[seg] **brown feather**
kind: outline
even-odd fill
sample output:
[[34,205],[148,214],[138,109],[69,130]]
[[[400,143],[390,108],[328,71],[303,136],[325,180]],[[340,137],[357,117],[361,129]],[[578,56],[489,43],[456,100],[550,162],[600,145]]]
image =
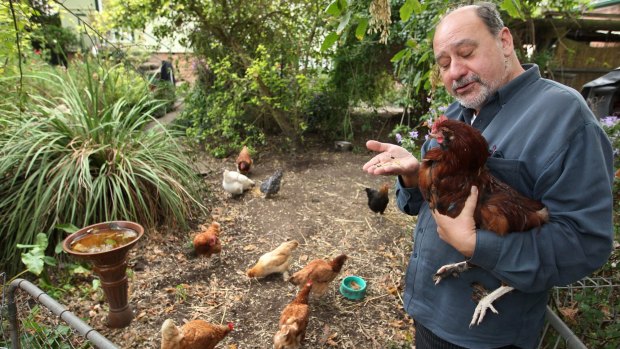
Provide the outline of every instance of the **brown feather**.
[[245,175],[246,175],[250,172],[253,161],[250,155],[248,148],[244,145],[238,156],[236,160],[237,170],[241,173]]

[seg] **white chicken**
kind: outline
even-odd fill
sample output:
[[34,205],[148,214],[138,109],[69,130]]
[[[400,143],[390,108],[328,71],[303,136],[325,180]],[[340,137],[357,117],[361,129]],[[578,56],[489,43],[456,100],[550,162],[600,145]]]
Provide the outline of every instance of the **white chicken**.
[[246,176],[235,171],[224,170],[223,176],[223,180],[222,185],[225,191],[233,195],[240,195],[246,190],[254,186],[255,182],[250,179]]

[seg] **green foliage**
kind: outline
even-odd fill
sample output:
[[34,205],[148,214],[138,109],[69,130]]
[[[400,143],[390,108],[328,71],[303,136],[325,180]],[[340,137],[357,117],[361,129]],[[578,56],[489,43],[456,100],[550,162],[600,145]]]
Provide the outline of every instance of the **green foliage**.
[[[245,140],[246,135],[232,135],[250,124],[261,132],[280,132],[285,138],[299,142],[306,128],[303,118],[299,113],[303,108],[305,92],[304,83],[313,80],[313,68],[322,62],[318,48],[322,30],[320,23],[321,8],[327,4],[326,0],[297,0],[284,2],[235,0],[223,2],[182,0],[166,6],[155,0],[132,0],[128,1],[113,1],[106,7],[105,20],[119,28],[142,29],[149,22],[155,23],[155,35],[160,38],[176,36],[184,44],[191,46],[196,56],[205,58],[213,72],[220,71],[228,78],[232,78],[231,86],[238,96],[231,96],[231,92],[222,90],[219,83],[210,90],[198,90],[189,98],[194,101],[208,99],[210,116],[197,114],[207,114],[200,108],[193,109],[191,119],[200,118],[192,123],[193,131],[187,134],[197,136],[199,141],[216,142],[220,139],[229,139],[234,143],[230,146],[222,144],[210,146],[213,152],[222,156]],[[222,125],[213,124],[214,115],[227,115]],[[213,134],[216,138],[206,137],[204,132]],[[231,102],[243,104],[226,106]],[[215,126],[220,130],[206,130]],[[242,120],[229,120],[237,117]],[[218,81],[225,78],[217,76]]]
[[[620,204],[619,200],[620,198],[620,117],[616,116],[608,116],[601,119],[601,123],[603,128],[608,136],[611,142],[612,146],[614,150],[614,161],[616,173],[614,180],[614,184],[615,204],[617,209]],[[620,215],[620,210],[613,211],[618,215]],[[618,224],[620,224],[620,216],[617,216],[618,220]]]
[[312,104],[314,97],[327,89],[325,76],[309,69],[302,73],[289,72],[290,67],[282,64],[279,57],[273,57],[264,46],[259,45],[255,56],[249,63],[244,71],[239,72],[232,63],[233,57],[226,57],[216,61],[206,58],[194,62],[194,68],[197,78],[196,85],[185,101],[185,106],[181,117],[187,128],[187,136],[202,143],[207,151],[218,157],[228,156],[239,151],[243,145],[256,146],[264,143],[266,134],[277,134],[279,130],[288,128],[285,124],[290,124],[290,133],[302,137],[307,131],[315,131],[322,126],[322,115],[312,114]]
[[56,266],[56,260],[52,257],[44,255],[48,245],[48,237],[43,233],[37,233],[35,240],[35,244],[30,245],[18,244],[15,246],[20,249],[29,249],[28,251],[21,254],[21,259],[28,271],[38,276],[44,271],[44,265]]
[[330,139],[340,138],[345,140],[352,139],[353,135],[353,128],[350,116],[345,104],[343,107],[341,98],[335,88],[326,86],[327,87],[319,87],[317,92],[310,99],[305,114],[307,117],[308,131],[313,133],[324,135],[325,138]]
[[[617,318],[620,313],[620,291],[614,280],[618,280],[616,270],[616,276],[605,275],[606,271],[602,270],[592,276],[594,280],[598,280],[598,284],[585,287],[574,285],[556,290],[553,304],[557,312],[575,335],[585,344],[587,348],[616,349],[620,336],[620,323]],[[556,338],[552,336],[545,336],[544,341],[548,348],[555,342]],[[615,258],[617,264],[619,253],[615,252]]]
[[[0,269],[14,271],[15,244],[32,244],[38,233],[42,232],[49,236],[50,242],[60,241],[64,236],[54,226],[60,223],[71,223],[77,226],[112,220],[134,220],[148,227],[159,223],[184,226],[192,208],[196,203],[197,179],[175,138],[177,134],[159,127],[146,131],[145,126],[154,119],[152,115],[161,103],[154,102],[146,90],[140,98],[123,93],[118,88],[107,85],[122,81],[120,73],[112,69],[86,67],[85,85],[76,82],[70,72],[55,71],[29,76],[33,85],[47,86],[51,92],[45,95],[32,94],[22,110],[7,108],[0,116],[0,209],[0,236],[3,249],[0,253]],[[6,78],[4,82],[16,81],[16,77]]]
[[38,26],[31,32],[32,38],[32,43],[33,47],[41,50],[41,54],[45,55],[46,60],[52,64],[56,65],[60,64],[65,65],[67,62],[67,53],[71,49],[76,49],[78,42],[77,35],[70,29],[62,27],[58,14],[51,16],[45,16],[43,15],[34,17],[32,21],[40,22],[40,26]]
[[175,301],[181,303],[185,302],[187,298],[188,295],[187,290],[187,284],[178,284],[175,288]]
[[165,81],[157,79],[152,79],[150,83],[152,92],[152,97],[156,100],[163,102],[160,108],[156,109],[154,113],[154,117],[161,117],[172,110],[176,100],[176,90],[174,85],[169,81]]
[[248,79],[240,76],[233,71],[232,66],[229,60],[223,60],[218,62],[213,62],[207,66],[205,63],[196,62],[196,71],[198,75],[198,82],[186,99],[185,106],[180,118],[188,124],[186,131],[188,137],[201,143],[208,152],[217,157],[223,157],[239,151],[244,144],[262,144],[264,140],[264,135],[260,129],[252,124],[252,120],[248,118],[249,113],[244,109],[250,107],[247,91],[251,89]]
[[[390,1],[391,9],[391,22],[387,45],[379,44],[378,35],[367,22],[382,14],[374,13],[369,0],[335,0],[325,9],[328,16],[327,25],[332,31],[322,44],[325,51],[337,43],[334,60],[334,81],[343,98],[353,104],[362,101],[372,104],[372,99],[386,90],[377,83],[383,72],[394,72],[394,76],[404,87],[400,96],[395,102],[417,115],[426,114],[439,97],[441,104],[449,100],[440,81],[433,57],[432,44],[434,29],[440,18],[449,8],[456,6],[454,2],[443,0],[422,1],[412,0]],[[509,24],[512,16],[520,21],[527,20],[544,15],[544,11],[559,11],[568,15],[575,15],[584,8],[585,0],[557,0],[546,2],[505,0],[497,2],[505,20]],[[550,60],[549,53],[545,51],[541,53],[534,52],[535,61],[545,67]],[[390,53],[389,61],[394,66],[389,66],[376,59],[381,56],[381,52]],[[523,48],[516,48],[521,57],[525,57]],[[524,39],[516,39],[517,43],[529,43]],[[532,33],[524,32],[520,35],[533,37]]]
[[610,299],[606,298],[611,289],[603,287],[598,289],[585,290],[575,295],[575,301],[578,305],[579,313],[579,320],[572,330],[581,338],[585,338],[589,346],[587,347],[606,349],[615,349],[620,339],[620,323],[614,319],[620,312],[620,296],[618,292]]
[[[31,52],[30,40],[31,35],[25,28],[36,30],[38,24],[30,22],[30,18],[35,15],[34,9],[29,6],[27,2],[13,1],[2,1],[0,4],[0,74],[13,73],[18,71],[17,60],[18,62],[18,38],[22,55],[24,55]],[[10,9],[12,4],[13,11]]]

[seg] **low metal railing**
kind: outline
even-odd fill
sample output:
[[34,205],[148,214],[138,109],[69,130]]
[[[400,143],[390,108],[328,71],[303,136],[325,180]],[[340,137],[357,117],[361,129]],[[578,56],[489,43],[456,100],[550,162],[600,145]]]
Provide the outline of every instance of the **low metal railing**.
[[[22,279],[17,279],[12,281],[8,287],[3,287],[2,302],[0,306],[0,348],[8,348],[17,349],[26,348],[30,349],[57,348],[79,348],[118,349],[118,347],[71,312],[64,306],[55,300],[29,281]],[[6,323],[8,322],[8,337],[7,332]]]
[[[3,279],[2,296],[0,306],[0,349],[17,349],[26,348],[30,349],[57,348],[79,348],[118,349],[118,347],[32,283],[23,279],[15,279],[7,288]],[[588,348],[548,305],[546,313],[546,322],[538,349],[586,349]],[[578,291],[589,288],[609,288],[611,294],[612,290],[620,286],[605,279],[598,279],[586,278],[572,285],[554,288],[552,292],[552,300],[557,303],[573,302],[573,295]],[[5,278],[4,273],[0,273],[0,280]]]

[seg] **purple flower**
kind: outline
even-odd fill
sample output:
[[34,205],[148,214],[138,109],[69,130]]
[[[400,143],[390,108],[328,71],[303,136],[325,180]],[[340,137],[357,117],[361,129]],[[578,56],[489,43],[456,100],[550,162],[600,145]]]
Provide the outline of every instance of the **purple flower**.
[[447,106],[441,106],[437,108],[438,112],[441,114],[442,114],[447,110]]
[[616,116],[607,116],[603,118],[602,117],[601,121],[604,126],[609,127],[613,127],[618,121],[618,117]]
[[396,133],[395,137],[397,142],[400,143],[402,142],[402,135],[400,133]]
[[412,139],[417,139],[419,135],[418,131],[412,130],[409,134]]

